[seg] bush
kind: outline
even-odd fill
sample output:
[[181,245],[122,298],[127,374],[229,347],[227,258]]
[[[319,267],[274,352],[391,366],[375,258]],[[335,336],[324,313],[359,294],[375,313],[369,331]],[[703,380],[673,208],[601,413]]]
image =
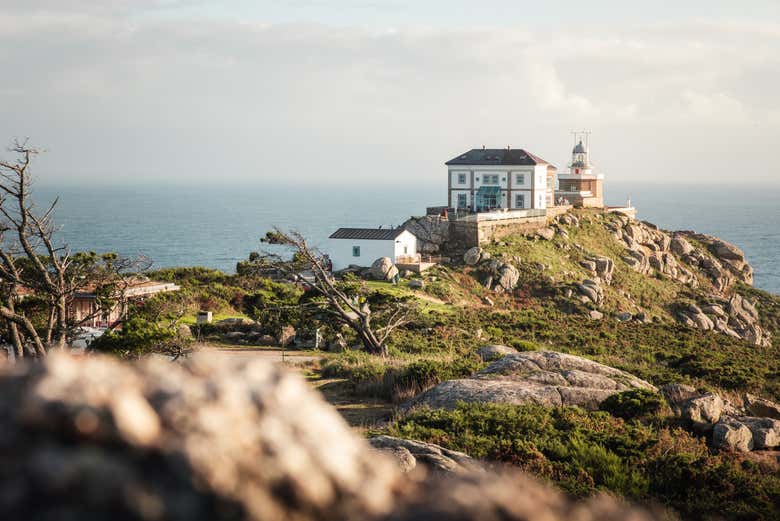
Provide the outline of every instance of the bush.
[[427,284],[424,288],[424,291],[429,294],[444,301],[450,301],[453,295],[453,291],[450,285],[443,281],[436,281]]
[[401,367],[391,369],[385,374],[386,387],[389,391],[389,398],[396,402],[404,401],[417,395],[446,380],[467,376],[472,374],[481,368],[482,364],[474,357],[464,357],[453,361],[445,360],[420,360]]
[[121,330],[107,332],[91,343],[90,349],[105,352],[112,352],[124,356],[133,357],[152,352],[167,352],[172,348],[171,344],[176,338],[176,333],[172,330],[136,316],[124,322]]
[[600,409],[623,419],[642,418],[659,414],[664,407],[665,401],[661,395],[653,391],[642,389],[634,389],[612,395],[601,403]]
[[385,429],[391,435],[434,443],[484,459],[512,464],[554,483],[570,494],[580,497],[604,490],[642,503],[658,503],[677,510],[683,519],[707,519],[720,518],[740,520],[778,518],[775,509],[780,502],[780,474],[777,463],[766,460],[744,464],[738,455],[726,453],[710,453],[704,440],[677,428],[648,426],[638,422],[627,422],[601,411],[587,412],[577,408],[547,408],[535,405],[460,404],[453,410],[417,409]]
[[400,420],[390,430],[392,435],[431,442],[468,453],[472,456],[511,463],[556,482],[569,493],[581,497],[599,489],[610,490],[624,495],[640,496],[647,490],[647,482],[624,455],[632,455],[639,452],[653,435],[646,427],[629,425],[604,413],[589,413],[573,408],[552,409],[534,405],[513,406],[498,404],[460,404],[454,411],[421,409]]
[[347,351],[327,361],[322,368],[322,376],[327,378],[338,377],[347,378],[353,386],[356,395],[375,397],[397,402],[406,400],[446,380],[470,375],[479,370],[483,364],[475,357],[458,358],[454,360],[444,359],[423,359],[405,363],[401,360],[392,361],[360,351]]

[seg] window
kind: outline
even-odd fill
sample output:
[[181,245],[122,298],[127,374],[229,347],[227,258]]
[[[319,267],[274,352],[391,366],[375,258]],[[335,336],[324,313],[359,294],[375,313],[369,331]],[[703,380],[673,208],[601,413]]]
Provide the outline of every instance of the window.
[[515,207],[518,208],[525,208],[525,198],[524,194],[515,194]]
[[355,257],[360,257],[361,253],[360,248],[360,246],[353,246],[352,249],[352,256]]
[[465,173],[462,173],[458,174],[458,184],[462,184],[460,185],[466,184],[466,175]]
[[516,174],[515,179],[516,186],[517,185],[524,185],[525,183],[525,174]]
[[468,206],[467,194],[463,193],[459,193],[457,196],[457,207],[460,208],[464,208]]
[[483,184],[488,185],[497,185],[498,183],[498,176],[497,174],[495,175],[483,175]]

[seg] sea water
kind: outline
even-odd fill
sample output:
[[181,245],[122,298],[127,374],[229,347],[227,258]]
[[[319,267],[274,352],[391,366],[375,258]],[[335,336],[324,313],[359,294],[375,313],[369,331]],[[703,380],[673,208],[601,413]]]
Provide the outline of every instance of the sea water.
[[[78,185],[36,187],[35,199],[42,204],[60,196],[56,217],[62,237],[72,250],[114,251],[127,256],[144,255],[150,258],[156,267],[201,266],[233,271],[237,262],[246,258],[250,252],[263,249],[259,238],[275,226],[300,232],[315,245],[326,249],[328,235],[340,227],[361,227],[398,226],[412,215],[423,215],[426,207],[446,204],[446,188],[437,183],[406,183],[390,186],[383,186],[365,182],[342,186],[234,184],[214,186],[192,185],[185,186],[165,185],[104,186]],[[780,294],[780,186],[761,189],[749,189],[725,186],[624,185],[614,184],[605,188],[607,204],[623,205],[628,197],[639,212],[638,217],[670,230],[685,229],[716,235],[741,247],[755,270],[755,286]]]

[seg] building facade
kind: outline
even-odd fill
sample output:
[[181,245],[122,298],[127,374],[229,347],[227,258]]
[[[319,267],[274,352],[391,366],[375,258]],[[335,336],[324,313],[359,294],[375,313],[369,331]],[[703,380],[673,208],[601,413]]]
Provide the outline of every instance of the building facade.
[[501,209],[543,209],[554,204],[554,183],[556,168],[542,159],[522,149],[482,149],[471,150],[445,163],[448,169],[448,207],[475,212],[483,212]]
[[391,259],[393,263],[418,261],[417,238],[414,234],[402,228],[389,229],[355,228],[341,228],[329,236],[329,256],[335,272],[347,268],[352,265],[362,267],[369,267],[377,258],[386,257]]
[[603,198],[603,183],[604,175],[595,173],[589,155],[589,145],[580,140],[572,150],[572,160],[567,174],[558,174],[558,188],[556,192],[556,201],[563,201],[576,207],[595,207],[600,208],[604,207]]
[[129,305],[141,303],[146,299],[159,293],[177,291],[181,288],[173,283],[154,281],[142,278],[138,278],[128,282],[126,287],[117,289],[113,299],[117,302],[109,309],[101,308],[95,291],[87,289],[76,293],[69,305],[69,319],[83,327],[104,328],[110,327],[125,318]]

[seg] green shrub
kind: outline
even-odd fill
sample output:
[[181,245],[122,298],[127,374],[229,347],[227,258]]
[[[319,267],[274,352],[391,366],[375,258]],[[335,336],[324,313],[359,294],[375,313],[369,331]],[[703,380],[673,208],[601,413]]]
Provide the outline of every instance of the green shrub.
[[525,340],[514,339],[509,342],[509,345],[513,347],[519,351],[535,351],[540,349],[540,346],[536,343]]
[[379,357],[373,356],[362,351],[355,351],[349,350],[338,354],[338,355],[329,359],[322,367],[321,373],[323,377],[328,378],[340,377],[349,379],[354,383],[362,383],[369,380],[378,380],[383,376],[387,368],[385,360]]
[[325,378],[339,377],[348,379],[353,386],[356,395],[382,398],[389,401],[399,402],[410,398],[445,380],[471,375],[482,367],[482,363],[475,357],[468,357],[451,359],[424,359],[408,362],[401,360],[390,360],[360,351],[347,351],[332,358],[323,365],[321,373]]
[[452,297],[453,293],[451,286],[447,283],[443,281],[436,281],[427,284],[424,288],[424,291],[429,294],[444,301],[450,301]]
[[157,324],[138,317],[134,317],[124,322],[121,330],[107,332],[91,343],[90,349],[105,352],[111,352],[126,356],[137,356],[151,352],[167,351],[170,347],[169,343],[176,338],[176,334],[172,329],[163,327]]
[[622,455],[639,453],[653,434],[643,426],[626,424],[604,413],[587,413],[579,409],[569,408],[552,409],[534,405],[515,406],[496,404],[461,404],[452,411],[423,409],[415,411],[392,426],[389,430],[393,435],[441,444],[450,448],[463,451],[475,457],[508,462],[556,481],[570,494],[584,496],[599,489],[610,490],[624,495],[641,496],[647,488],[647,482],[631,465],[630,459]]
[[665,403],[662,396],[656,392],[644,389],[634,389],[615,394],[609,397],[601,403],[600,409],[623,419],[642,418],[659,414],[662,410]]
[[780,502],[780,474],[777,463],[766,460],[744,464],[738,455],[726,453],[710,453],[705,441],[677,428],[644,425],[639,422],[626,422],[602,411],[587,412],[577,408],[547,408],[535,405],[459,404],[454,410],[418,409],[399,419],[385,430],[391,435],[439,444],[447,448],[465,452],[474,457],[512,464],[554,483],[570,494],[580,498],[604,490],[640,502],[661,504],[676,510],[683,519],[708,519],[719,518],[740,520],[777,518],[776,507]]
[[481,362],[475,357],[466,357],[453,360],[421,360],[399,367],[390,369],[385,375],[386,385],[389,395],[385,396],[396,402],[407,400],[427,390],[441,382],[446,380],[468,376],[479,370],[482,366]]

